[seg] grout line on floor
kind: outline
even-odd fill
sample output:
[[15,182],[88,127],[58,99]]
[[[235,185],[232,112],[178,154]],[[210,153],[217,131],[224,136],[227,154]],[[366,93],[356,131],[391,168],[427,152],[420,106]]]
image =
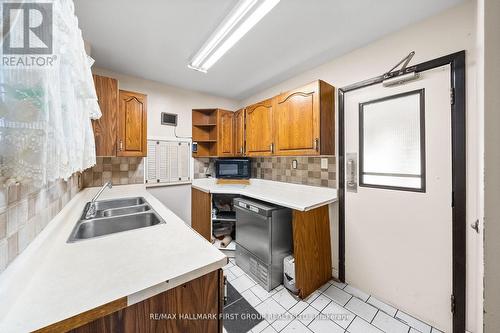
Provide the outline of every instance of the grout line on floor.
[[345,332],[347,332],[349,328],[356,318],[357,317],[359,317],[355,314],[354,318],[353,319],[345,329]]
[[376,317],[380,310],[381,309],[379,309],[375,307],[377,309],[377,313],[376,311],[375,315],[370,322],[371,325],[372,323]]

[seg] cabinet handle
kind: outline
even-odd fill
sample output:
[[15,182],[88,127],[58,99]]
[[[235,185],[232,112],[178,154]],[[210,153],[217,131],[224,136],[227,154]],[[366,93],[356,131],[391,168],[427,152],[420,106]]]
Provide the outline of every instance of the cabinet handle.
[[119,142],[119,150],[122,151],[123,151],[123,142],[121,139]]
[[240,149],[240,154],[243,154],[243,146],[241,146]]
[[274,143],[271,143],[270,146],[270,152],[273,153],[274,151]]
[[317,137],[315,140],[314,138],[314,144],[313,142],[314,146],[314,150],[319,151],[319,140]]

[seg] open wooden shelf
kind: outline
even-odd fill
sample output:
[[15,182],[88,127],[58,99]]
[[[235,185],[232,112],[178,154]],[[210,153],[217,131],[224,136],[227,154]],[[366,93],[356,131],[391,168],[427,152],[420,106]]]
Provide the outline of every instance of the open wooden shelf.
[[192,140],[197,143],[197,152],[192,154],[193,158],[202,157],[210,157],[215,156],[230,157],[234,155],[233,133],[234,121],[234,112],[220,109],[192,109]]

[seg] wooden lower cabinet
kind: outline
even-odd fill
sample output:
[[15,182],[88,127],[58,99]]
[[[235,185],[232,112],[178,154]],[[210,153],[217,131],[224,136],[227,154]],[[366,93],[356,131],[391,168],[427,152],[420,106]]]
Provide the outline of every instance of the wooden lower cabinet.
[[[222,320],[219,316],[222,312],[223,292],[223,270],[217,270],[172,289],[93,321],[69,331],[73,333],[154,333],[213,333],[222,332]],[[195,320],[196,315],[199,319]]]
[[191,227],[206,239],[211,242],[211,237],[212,233],[211,228],[211,212],[212,208],[211,203],[211,194],[202,191],[192,187],[191,190]]
[[[299,295],[303,300],[326,283],[332,279],[332,261],[329,212],[329,205],[325,205],[308,211],[303,211],[293,210],[292,218],[293,240],[293,249],[295,260],[295,266],[296,286],[299,290]],[[211,238],[211,194],[192,188],[192,210],[191,227],[208,240]]]

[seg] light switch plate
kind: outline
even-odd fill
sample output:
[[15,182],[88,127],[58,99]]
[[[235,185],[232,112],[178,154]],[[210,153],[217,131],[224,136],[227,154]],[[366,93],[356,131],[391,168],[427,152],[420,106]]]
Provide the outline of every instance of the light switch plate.
[[325,169],[324,170],[328,169],[328,159],[326,158],[321,158],[321,169]]
[[293,169],[297,169],[297,160],[293,160],[292,163],[292,167]]

